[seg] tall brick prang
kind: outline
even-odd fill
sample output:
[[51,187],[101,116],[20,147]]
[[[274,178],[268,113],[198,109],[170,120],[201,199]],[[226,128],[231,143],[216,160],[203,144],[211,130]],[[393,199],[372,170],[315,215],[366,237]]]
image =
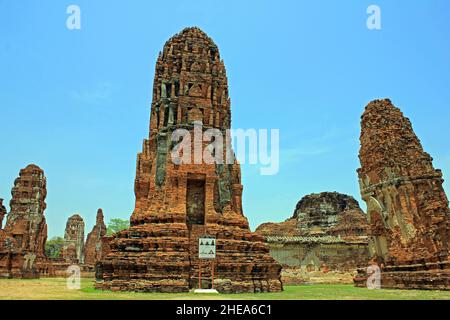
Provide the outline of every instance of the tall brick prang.
[[[144,140],[142,153],[138,154],[135,184],[136,206],[131,218],[131,228],[118,233],[111,244],[111,252],[100,265],[98,288],[117,290],[173,292],[186,292],[191,288],[197,288],[199,268],[203,263],[203,287],[211,287],[211,264],[198,260],[198,237],[206,235],[216,237],[217,253],[214,287],[220,292],[262,292],[283,290],[280,275],[281,266],[272,259],[262,237],[251,232],[247,220],[243,214],[241,200],[243,188],[241,184],[239,164],[235,161],[229,164],[195,162],[179,164],[173,161],[170,153],[173,149],[172,134],[176,129],[183,129],[194,135],[194,126],[200,123],[203,130],[214,128],[227,138],[231,120],[230,101],[225,67],[217,46],[204,32],[197,28],[187,28],[167,41],[156,63],[151,111],[149,140]],[[201,147],[206,147],[206,143],[199,142]]]

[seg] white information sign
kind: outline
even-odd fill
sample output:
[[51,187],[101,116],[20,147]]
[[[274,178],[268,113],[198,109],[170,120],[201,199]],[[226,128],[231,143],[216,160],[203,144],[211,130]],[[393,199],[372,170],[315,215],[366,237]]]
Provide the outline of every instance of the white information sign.
[[199,238],[199,259],[215,259],[216,257],[216,239],[214,238]]

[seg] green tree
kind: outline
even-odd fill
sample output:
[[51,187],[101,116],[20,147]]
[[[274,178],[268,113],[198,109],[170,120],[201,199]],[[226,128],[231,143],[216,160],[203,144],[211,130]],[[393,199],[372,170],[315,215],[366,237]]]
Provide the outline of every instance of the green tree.
[[121,219],[119,218],[115,218],[110,220],[107,226],[107,235],[111,236],[113,234],[126,229],[129,228],[130,224],[129,220]]
[[53,237],[52,239],[47,241],[45,247],[45,252],[47,257],[50,258],[59,258],[61,253],[61,250],[64,244],[64,239],[61,237]]

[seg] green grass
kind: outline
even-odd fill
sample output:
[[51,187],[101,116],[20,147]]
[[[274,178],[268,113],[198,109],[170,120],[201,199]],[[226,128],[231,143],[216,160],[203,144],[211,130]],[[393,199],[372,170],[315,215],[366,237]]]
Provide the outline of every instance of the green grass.
[[396,300],[421,300],[440,299],[450,300],[450,292],[446,291],[393,290],[369,290],[365,288],[356,288],[351,285],[323,285],[285,286],[285,291],[278,293],[244,294],[218,295],[202,295],[191,293],[180,294],[115,292],[103,291],[94,289],[92,279],[82,279],[81,290],[70,290],[66,288],[66,280],[62,278],[45,278],[33,280],[0,280],[0,299],[32,299],[45,300],[49,299],[66,300],[184,300],[194,300],[220,299],[229,300],[234,299],[257,300],[281,300],[285,299],[302,300]]

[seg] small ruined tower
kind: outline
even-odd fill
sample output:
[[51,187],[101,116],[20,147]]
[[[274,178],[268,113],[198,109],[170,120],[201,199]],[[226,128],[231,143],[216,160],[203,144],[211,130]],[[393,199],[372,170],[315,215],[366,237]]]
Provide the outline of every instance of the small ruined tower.
[[[443,181],[441,171],[433,167],[431,156],[423,150],[422,145],[412,129],[411,123],[389,99],[372,101],[366,108],[361,120],[361,146],[359,155],[361,167],[358,171],[362,198],[367,204],[367,211],[372,239],[371,246],[372,255],[376,257],[386,265],[385,271],[422,271],[390,278],[388,273],[384,275],[384,283],[386,287],[427,288],[450,288],[449,277],[449,209],[447,197],[442,187]],[[447,270],[447,274],[433,279],[433,274],[425,270]]]
[[84,264],[84,231],[85,225],[83,220],[81,216],[76,214],[69,218],[66,224],[64,239],[64,245],[62,255],[63,259],[69,263],[77,263]]
[[10,210],[4,230],[5,242],[6,244],[3,248],[5,254],[1,255],[0,264],[0,273],[8,275],[8,277],[37,278],[41,274],[45,274],[49,272],[51,267],[45,255],[45,245],[47,238],[47,226],[44,211],[46,207],[45,199],[47,194],[46,185],[46,179],[43,170],[35,165],[31,164],[20,171],[19,176],[15,181],[12,190],[12,198],[10,202]]
[[[278,291],[282,289],[280,278],[281,267],[268,254],[268,248],[263,242],[263,238],[250,232],[248,222],[242,211],[242,189],[239,164],[235,161],[228,164],[195,162],[194,151],[190,157],[191,163],[176,163],[171,156],[174,146],[172,133],[180,128],[195,136],[195,127],[200,124],[200,130],[213,129],[227,139],[231,121],[230,101],[225,67],[217,46],[204,32],[197,28],[187,28],[166,42],[156,64],[151,109],[149,138],[144,141],[142,153],[138,154],[135,184],[136,206],[131,218],[131,228],[118,234],[111,244],[111,252],[102,262],[102,282],[96,286],[105,289],[141,291],[185,292],[197,286],[200,262],[198,258],[198,238],[207,235],[217,238],[217,251],[215,287],[219,292],[249,292]],[[205,268],[201,279],[211,279],[211,270]],[[193,141],[192,148],[199,145],[204,148],[208,143]],[[224,148],[223,160],[228,151]]]
[[2,229],[3,225],[3,221],[4,217],[7,213],[7,211],[4,205],[3,204],[4,199],[1,199],[0,197],[0,229]]
[[104,217],[102,209],[98,209],[96,219],[96,223],[93,228],[91,232],[88,234],[85,245],[84,254],[85,255],[84,262],[85,264],[93,267],[99,261],[103,258],[102,253],[103,252],[102,247],[102,239],[106,234],[106,226],[104,222]]
[[16,241],[18,246],[21,250],[35,254],[39,256],[45,256],[45,244],[47,237],[47,226],[44,214],[46,207],[45,199],[47,194],[46,185],[46,179],[44,175],[44,171],[36,165],[29,165],[24,169],[20,170],[19,177],[15,180],[10,203],[10,210],[5,227],[5,231],[11,234]]

